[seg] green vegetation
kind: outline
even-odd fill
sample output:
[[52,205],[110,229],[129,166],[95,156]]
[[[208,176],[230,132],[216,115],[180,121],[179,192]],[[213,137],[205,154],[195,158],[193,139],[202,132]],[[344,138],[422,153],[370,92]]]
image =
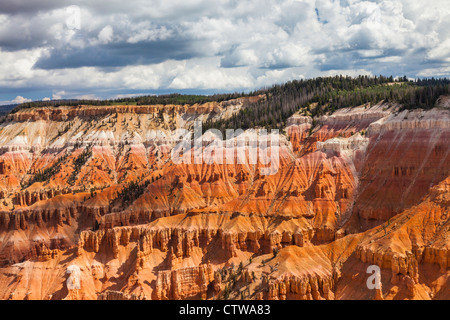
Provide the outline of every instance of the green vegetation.
[[273,256],[274,258],[278,255],[279,251],[279,249],[275,247],[272,249]]
[[23,187],[25,188],[37,182],[43,182],[48,180],[54,175],[60,171],[61,165],[66,159],[67,159],[68,155],[67,152],[65,155],[57,159],[57,160],[54,164],[47,168],[43,170],[39,170],[28,183],[28,184]]
[[228,300],[230,295],[230,290],[228,286],[226,285],[223,291],[223,298],[224,300]]
[[376,77],[360,76],[356,78],[337,76],[304,80],[296,80],[280,85],[276,85],[266,90],[261,90],[258,94],[265,94],[265,98],[256,103],[247,103],[239,112],[228,119],[223,119],[216,121],[207,120],[202,127],[204,131],[213,128],[220,129],[224,135],[226,129],[244,129],[259,127],[270,129],[281,129],[286,126],[286,121],[294,112],[301,111],[304,115],[318,116],[333,112],[337,109],[361,105],[369,103],[374,104],[382,101],[402,104],[403,108],[410,109],[418,108],[429,109],[434,107],[439,96],[450,92],[450,79],[424,79],[410,82],[406,77],[395,80],[391,77],[380,76]]
[[99,224],[97,220],[95,220],[94,227],[93,226],[92,231],[96,231],[99,230],[100,225]]
[[59,130],[58,133],[54,139],[55,139],[66,133],[67,133],[71,126],[70,122],[69,124],[66,125],[63,129],[64,130]]
[[111,201],[113,203],[120,199],[122,201],[124,205],[130,204],[140,197],[144,192],[148,186],[152,181],[148,180],[147,180],[142,183],[140,183],[136,181],[132,181],[127,184],[117,195],[115,199]]
[[77,175],[81,169],[92,155],[92,146],[89,146],[74,160],[73,165],[73,169],[74,169],[70,176],[68,180],[69,185],[74,185],[76,178]]
[[172,94],[155,96],[144,96],[118,99],[114,100],[70,100],[46,101],[23,103],[10,112],[16,112],[21,109],[35,107],[68,105],[66,106],[131,104],[132,105],[173,104],[177,105],[202,103],[215,101],[219,102],[246,96],[262,95],[265,97],[257,102],[247,101],[242,109],[230,118],[215,121],[207,120],[203,125],[203,131],[213,128],[220,129],[224,135],[226,129],[245,129],[259,127],[270,129],[282,129],[286,124],[286,120],[293,114],[299,111],[305,115],[318,116],[333,112],[341,108],[352,107],[367,104],[375,104],[382,101],[402,104],[403,108],[410,109],[418,108],[429,109],[434,107],[439,96],[450,92],[450,79],[445,78],[437,79],[433,78],[410,81],[405,77],[396,79],[392,77],[378,76],[373,77],[361,76],[353,78],[348,76],[337,76],[333,77],[322,77],[305,80],[297,80],[247,93],[218,94],[209,96]]
[[175,94],[155,96],[146,96],[135,98],[137,105],[146,105],[161,104],[165,105],[169,104],[180,105],[188,104],[189,105],[198,104],[202,104],[208,102],[218,102],[225,101],[241,97],[246,95],[243,93],[232,93],[230,94],[219,94],[207,96],[201,95],[187,95]]
[[62,100],[38,101],[23,103],[14,108],[10,113],[14,113],[20,110],[24,109],[42,107],[77,106],[89,105],[98,106],[129,105],[166,105],[170,104],[177,105],[186,105],[200,104],[208,102],[219,102],[237,98],[239,97],[252,95],[253,93],[246,94],[242,93],[231,93],[227,94],[203,95],[186,95],[178,94],[141,96],[137,97],[123,98],[112,100]]

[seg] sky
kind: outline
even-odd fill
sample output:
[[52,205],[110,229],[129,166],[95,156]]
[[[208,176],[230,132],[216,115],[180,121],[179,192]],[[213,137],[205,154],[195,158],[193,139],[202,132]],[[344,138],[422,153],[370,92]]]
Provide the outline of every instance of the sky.
[[20,103],[35,100],[66,99],[111,99],[120,97],[178,92],[206,94],[249,91],[296,79],[333,75],[380,75],[407,76],[411,78],[450,76],[450,8],[448,0],[220,0],[87,0],[78,1],[57,0],[0,0],[0,104]]

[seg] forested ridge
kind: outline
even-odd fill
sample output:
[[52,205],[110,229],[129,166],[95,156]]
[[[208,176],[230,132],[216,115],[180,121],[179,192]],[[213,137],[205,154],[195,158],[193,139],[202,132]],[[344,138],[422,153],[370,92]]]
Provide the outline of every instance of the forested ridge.
[[228,119],[223,119],[216,121],[206,121],[203,129],[215,128],[220,130],[224,133],[226,129],[244,129],[259,127],[270,129],[282,129],[286,124],[286,120],[293,114],[299,111],[304,114],[314,117],[333,112],[341,108],[357,106],[369,103],[375,104],[383,101],[400,104],[406,109],[422,108],[427,109],[433,108],[441,95],[448,94],[450,90],[450,79],[445,78],[439,79],[432,78],[410,81],[405,77],[394,80],[392,77],[386,77],[382,76],[376,77],[360,76],[356,78],[337,76],[333,77],[318,78],[306,80],[295,80],[260,91],[259,94],[265,94],[265,98],[256,103],[246,104],[239,112]]
[[29,108],[44,107],[75,106],[81,106],[85,105],[100,106],[125,105],[185,105],[202,104],[208,102],[221,102],[245,96],[249,96],[254,93],[247,93],[235,93],[208,95],[184,95],[180,94],[156,95],[142,96],[109,100],[80,100],[72,99],[41,101],[36,101],[23,103],[15,107],[10,113],[14,113],[20,110]]
[[25,108],[44,107],[95,105],[95,106],[123,104],[128,105],[143,105],[162,104],[191,105],[215,101],[219,102],[247,96],[263,95],[262,99],[257,102],[246,102],[242,109],[230,118],[213,121],[208,119],[203,125],[203,129],[216,128],[224,132],[227,129],[245,129],[259,127],[270,129],[276,128],[280,129],[284,127],[288,118],[297,111],[313,117],[333,112],[341,108],[351,107],[369,103],[374,104],[381,102],[400,103],[402,108],[411,109],[417,108],[428,109],[435,107],[437,99],[442,95],[450,93],[450,79],[444,78],[432,78],[409,80],[405,77],[397,78],[381,76],[360,76],[356,77],[342,76],[335,76],[301,80],[295,80],[254,91],[246,93],[235,93],[208,95],[189,95],[175,94],[155,96],[143,96],[110,100],[70,100],[30,102],[21,104],[14,109],[12,113]]

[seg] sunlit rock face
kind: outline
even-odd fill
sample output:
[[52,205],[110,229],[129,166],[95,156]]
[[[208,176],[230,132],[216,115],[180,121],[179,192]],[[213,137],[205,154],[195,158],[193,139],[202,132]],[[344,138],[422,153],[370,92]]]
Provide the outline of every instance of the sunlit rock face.
[[[229,118],[243,107],[245,99],[191,106],[89,106],[25,109],[10,115],[0,126],[0,299],[192,299],[450,299],[449,289],[450,117],[446,96],[441,98],[441,107],[430,110],[399,111],[399,106],[382,104],[344,109],[316,119],[298,113],[288,119],[284,130],[267,134],[255,127],[225,141],[215,132],[207,132],[196,140],[190,135],[196,123],[212,119]],[[366,286],[367,269],[371,264],[381,267],[381,288],[373,291]]]

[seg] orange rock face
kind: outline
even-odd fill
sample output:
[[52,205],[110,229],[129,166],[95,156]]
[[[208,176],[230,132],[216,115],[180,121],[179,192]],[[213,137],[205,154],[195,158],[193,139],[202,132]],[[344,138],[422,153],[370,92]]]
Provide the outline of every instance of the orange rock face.
[[[220,144],[206,133],[200,148],[194,152],[225,154],[233,161],[214,162],[176,161],[173,155],[181,140],[179,129],[191,130],[195,121],[230,116],[244,104],[244,98],[231,101],[192,106],[92,106],[30,109],[11,114],[0,128],[0,299],[280,299],[449,299],[450,253],[450,112],[446,108],[399,112],[396,106],[378,105],[344,109],[317,119],[294,114],[288,121],[285,134],[279,135],[279,145],[266,148],[276,158],[276,171],[263,175],[267,162],[250,162],[251,155],[260,154],[262,147],[245,145],[241,153],[227,153],[233,144]],[[368,266],[379,267],[380,287],[370,288]]]

